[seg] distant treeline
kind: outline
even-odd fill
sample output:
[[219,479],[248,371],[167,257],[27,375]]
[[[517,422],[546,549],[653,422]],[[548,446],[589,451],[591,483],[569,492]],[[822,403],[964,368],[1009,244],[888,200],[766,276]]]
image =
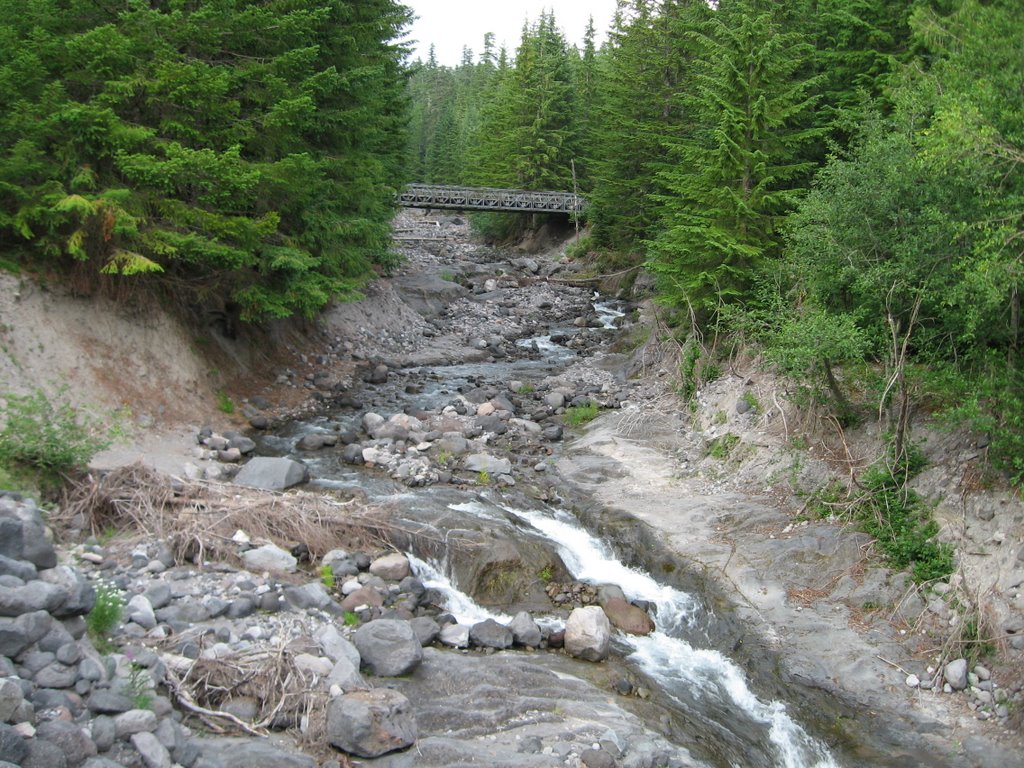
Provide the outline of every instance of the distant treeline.
[[568,45],[551,14],[525,27],[516,52],[496,51],[489,36],[479,58],[468,51],[457,68],[420,63],[410,81],[412,174],[418,181],[570,190],[575,182],[590,200],[591,250],[634,258],[657,275],[660,297],[689,344],[682,371],[685,391],[692,391],[712,358],[744,343],[805,385],[803,395],[853,419],[852,399],[891,411],[898,447],[912,405],[969,418],[993,435],[993,452],[1019,481],[1024,475],[1024,377],[1019,353],[1024,252],[1024,3],[1014,0],[719,0],[713,9],[703,0],[620,0],[608,41],[597,50],[591,28],[580,49]]

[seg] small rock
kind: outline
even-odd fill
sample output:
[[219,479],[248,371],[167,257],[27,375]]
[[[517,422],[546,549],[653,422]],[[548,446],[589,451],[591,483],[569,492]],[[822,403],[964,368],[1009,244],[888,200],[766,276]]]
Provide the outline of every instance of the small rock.
[[948,663],[944,669],[944,677],[948,685],[954,690],[964,690],[967,686],[967,659],[959,658]]
[[146,768],[171,768],[172,763],[169,751],[157,738],[152,732],[140,732],[132,735],[131,740],[132,744],[139,753]]

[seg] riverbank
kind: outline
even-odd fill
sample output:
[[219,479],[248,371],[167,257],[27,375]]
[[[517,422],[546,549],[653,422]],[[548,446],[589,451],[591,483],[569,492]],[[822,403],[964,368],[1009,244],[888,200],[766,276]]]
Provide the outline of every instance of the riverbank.
[[[726,635],[742,646],[722,649],[760,674],[778,663],[779,675],[757,683],[765,694],[784,696],[790,687],[804,703],[793,705],[812,719],[819,693],[839,703],[823,708],[836,717],[863,720],[849,728],[815,722],[819,732],[866,765],[903,765],[907,755],[924,765],[1011,766],[1020,753],[1009,723],[978,720],[965,694],[941,696],[906,687],[909,674],[926,677],[927,662],[914,656],[889,616],[865,616],[864,603],[897,594],[898,584],[865,568],[859,536],[836,525],[797,520],[780,487],[767,496],[769,476],[788,477],[793,464],[774,464],[757,471],[754,452],[724,464],[707,455],[707,440],[726,425],[766,451],[777,450],[759,416],[734,413],[746,384],[710,399],[703,412],[710,422],[725,412],[725,422],[707,425],[680,415],[658,357],[648,357],[645,378],[628,381],[626,356],[604,354],[611,333],[590,310],[590,292],[545,281],[557,268],[557,249],[543,257],[512,253],[495,256],[468,242],[465,222],[460,217],[404,214],[397,225],[411,244],[406,272],[372,287],[367,300],[329,313],[315,348],[297,349],[292,363],[232,394],[238,403],[237,417],[210,414],[219,432],[255,424],[279,437],[282,451],[290,453],[304,435],[278,431],[295,413],[349,411],[362,427],[366,410],[395,415],[407,407],[409,395],[447,399],[477,391],[486,396],[459,430],[476,428],[482,406],[504,396],[522,424],[494,421],[507,429],[488,443],[509,458],[509,484],[503,493],[529,496],[575,508],[591,529],[609,532],[623,558],[663,579],[707,586],[710,608],[732,616],[738,628]],[[138,458],[180,476],[191,474],[196,480],[227,479],[234,470],[216,451],[196,445],[196,428],[100,457],[109,466]],[[568,368],[532,371],[530,381],[494,377],[487,366],[534,352],[519,346],[520,339],[551,337],[551,326],[562,323],[582,333],[565,333]],[[613,407],[565,449],[541,436],[571,399],[588,394]],[[587,668],[593,687],[586,693],[551,690],[544,708],[561,699],[597,702],[626,671],[616,674]],[[427,468],[469,500],[481,479],[479,471],[443,474],[438,450],[425,452]],[[461,737],[437,752],[440,766],[454,753],[467,759],[482,735],[469,721],[453,729]],[[385,470],[363,470],[355,484],[372,483],[413,461],[389,440],[396,463],[378,462]],[[425,694],[439,710],[472,709],[473,694],[447,704],[436,696],[453,681],[445,677]],[[669,734],[678,726],[632,695],[623,700]],[[304,432],[336,435],[339,446],[349,425],[329,416]],[[436,382],[420,367],[458,364],[461,381]],[[496,738],[529,703],[519,702],[484,731]],[[573,730],[565,724],[582,713],[571,709],[544,738]],[[299,453],[315,470],[330,445]],[[821,590],[832,582],[845,584],[850,600]],[[488,676],[474,659],[471,679]],[[600,728],[601,717],[594,717],[587,728]],[[896,744],[904,753],[881,754]],[[563,490],[567,480],[579,493]]]

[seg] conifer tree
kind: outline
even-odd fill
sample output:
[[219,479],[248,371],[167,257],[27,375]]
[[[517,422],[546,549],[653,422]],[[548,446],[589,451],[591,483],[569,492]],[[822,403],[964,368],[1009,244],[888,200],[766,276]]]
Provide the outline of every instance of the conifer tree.
[[172,290],[189,290],[179,303],[228,301],[250,318],[315,312],[332,298],[353,291],[374,264],[386,263],[394,193],[402,176],[406,123],[402,48],[396,44],[410,13],[392,0],[272,0],[260,3],[244,0],[112,7],[83,0],[1,0],[0,99],[0,245],[23,248],[30,260],[48,259],[50,264],[77,264],[95,279],[116,280],[140,273],[157,274]]
[[689,63],[693,55],[692,28],[708,10],[702,0],[620,0],[606,53],[602,60],[590,162],[591,186],[589,215],[597,243],[613,249],[631,249],[653,234],[659,213],[652,194],[658,189],[657,170],[664,160],[664,140],[682,134],[690,119],[679,94],[688,88]]
[[752,281],[765,259],[776,254],[779,219],[794,206],[801,185],[806,182],[813,165],[799,160],[800,150],[821,131],[805,127],[812,103],[811,83],[796,76],[813,51],[798,33],[784,31],[773,16],[771,4],[752,0],[723,0],[694,37],[703,50],[698,62],[695,94],[683,98],[698,123],[684,139],[666,142],[665,148],[673,162],[659,175],[666,192],[659,197],[662,205],[661,233],[651,241],[649,264],[659,278],[665,300],[706,317],[721,304],[746,299]]

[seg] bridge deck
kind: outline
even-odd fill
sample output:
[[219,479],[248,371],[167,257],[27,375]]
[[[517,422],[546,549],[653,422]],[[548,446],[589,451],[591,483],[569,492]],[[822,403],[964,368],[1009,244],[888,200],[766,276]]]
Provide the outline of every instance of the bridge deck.
[[406,187],[399,195],[399,205],[406,207],[468,210],[482,210],[520,212],[561,212],[570,213],[580,211],[585,207],[586,201],[582,196],[572,193],[545,191],[532,191],[490,188],[477,188],[413,184]]

